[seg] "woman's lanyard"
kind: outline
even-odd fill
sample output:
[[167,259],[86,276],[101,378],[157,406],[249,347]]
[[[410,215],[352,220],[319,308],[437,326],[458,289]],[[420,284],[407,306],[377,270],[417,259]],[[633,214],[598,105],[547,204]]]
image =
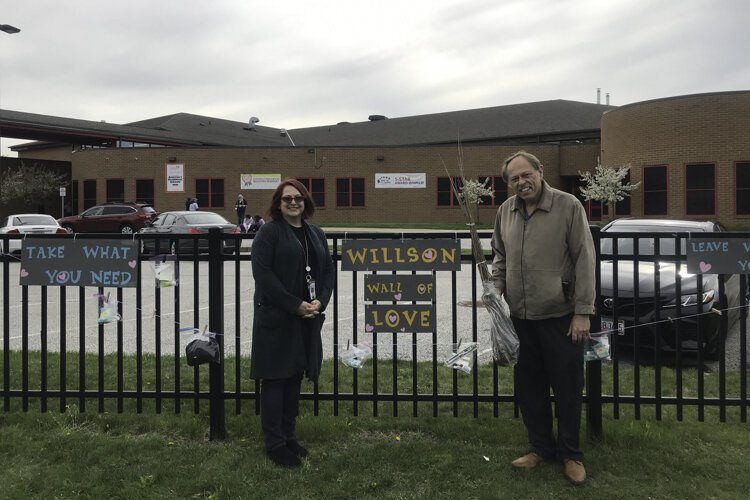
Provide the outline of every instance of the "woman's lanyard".
[[302,230],[304,241],[304,247],[298,238],[297,240],[300,245],[302,249],[305,260],[305,268],[306,274],[305,279],[307,286],[308,292],[311,300],[315,300],[316,297],[315,282],[311,274],[311,268],[309,262],[309,252],[308,241],[305,228],[303,224]]

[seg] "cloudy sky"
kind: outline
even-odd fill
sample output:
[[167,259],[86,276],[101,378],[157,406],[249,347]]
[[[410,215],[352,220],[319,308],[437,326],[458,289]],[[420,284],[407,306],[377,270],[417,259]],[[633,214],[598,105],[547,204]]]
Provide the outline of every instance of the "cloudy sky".
[[[0,34],[0,108],[74,118],[122,123],[181,112],[241,121],[257,115],[261,125],[289,128],[363,121],[372,113],[396,117],[555,99],[595,102],[597,87],[616,105],[683,94],[750,89],[750,65],[748,61],[750,6],[749,0],[411,0],[352,1],[286,0],[275,2],[240,0],[131,0],[124,2],[85,0],[2,0],[0,23],[22,28],[17,35]],[[23,141],[2,139],[3,155],[8,145]]]

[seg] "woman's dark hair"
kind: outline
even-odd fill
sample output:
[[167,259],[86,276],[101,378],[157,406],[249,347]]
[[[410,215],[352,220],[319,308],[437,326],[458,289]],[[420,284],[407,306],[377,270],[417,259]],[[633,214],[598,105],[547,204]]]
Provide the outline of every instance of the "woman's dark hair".
[[304,198],[304,210],[302,214],[302,220],[307,219],[313,216],[315,209],[314,203],[308,191],[302,183],[295,179],[287,178],[282,181],[277,187],[272,197],[268,211],[268,215],[274,220],[278,220],[283,218],[280,207],[281,207],[281,199],[283,191],[286,186],[290,186],[298,190]]

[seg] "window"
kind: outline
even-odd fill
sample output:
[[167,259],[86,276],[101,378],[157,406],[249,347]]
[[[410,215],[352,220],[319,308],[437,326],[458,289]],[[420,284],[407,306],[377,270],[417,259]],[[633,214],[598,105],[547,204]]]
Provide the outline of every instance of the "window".
[[325,191],[324,178],[297,178],[298,181],[304,185],[309,192],[314,202],[316,207],[325,207]]
[[458,192],[461,190],[462,184],[461,178],[457,177],[437,177],[437,206],[441,207],[456,207],[460,206],[458,199],[454,190],[452,187],[452,182]]
[[738,162],[735,169],[736,177],[735,181],[736,191],[736,215],[750,215],[750,162]]
[[65,215],[73,215],[79,213],[79,184],[77,180],[73,180],[71,183],[72,188],[71,191],[71,195],[66,205],[66,211]]
[[686,166],[686,215],[711,215],[715,213],[715,173],[713,164],[694,164]]
[[666,166],[651,166],[643,168],[644,215],[667,215],[667,170]]
[[224,208],[224,179],[208,179],[196,179],[195,184],[196,197],[200,208]]
[[134,201],[138,202],[147,203],[153,205],[154,203],[154,179],[136,179],[135,184],[135,199]]
[[85,210],[91,207],[96,205],[96,199],[97,201],[96,193],[97,189],[96,184],[96,180],[83,180],[83,209]]
[[124,179],[106,179],[106,202],[116,202],[121,203],[125,201],[124,196]]
[[365,182],[365,178],[336,178],[336,207],[365,207],[365,195],[364,190]]
[[500,206],[507,198],[508,193],[507,190],[507,185],[500,176],[480,176],[478,178],[479,182],[483,183],[490,179],[487,187],[492,190],[494,196],[488,196],[482,197],[482,201],[481,206]]

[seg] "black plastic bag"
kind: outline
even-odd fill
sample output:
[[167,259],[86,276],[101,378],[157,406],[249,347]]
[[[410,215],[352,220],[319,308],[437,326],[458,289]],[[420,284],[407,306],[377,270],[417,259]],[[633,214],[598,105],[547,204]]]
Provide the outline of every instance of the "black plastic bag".
[[215,337],[208,336],[196,335],[194,339],[189,342],[186,347],[186,352],[187,364],[190,366],[196,366],[211,362],[220,363],[220,347],[218,342]]

